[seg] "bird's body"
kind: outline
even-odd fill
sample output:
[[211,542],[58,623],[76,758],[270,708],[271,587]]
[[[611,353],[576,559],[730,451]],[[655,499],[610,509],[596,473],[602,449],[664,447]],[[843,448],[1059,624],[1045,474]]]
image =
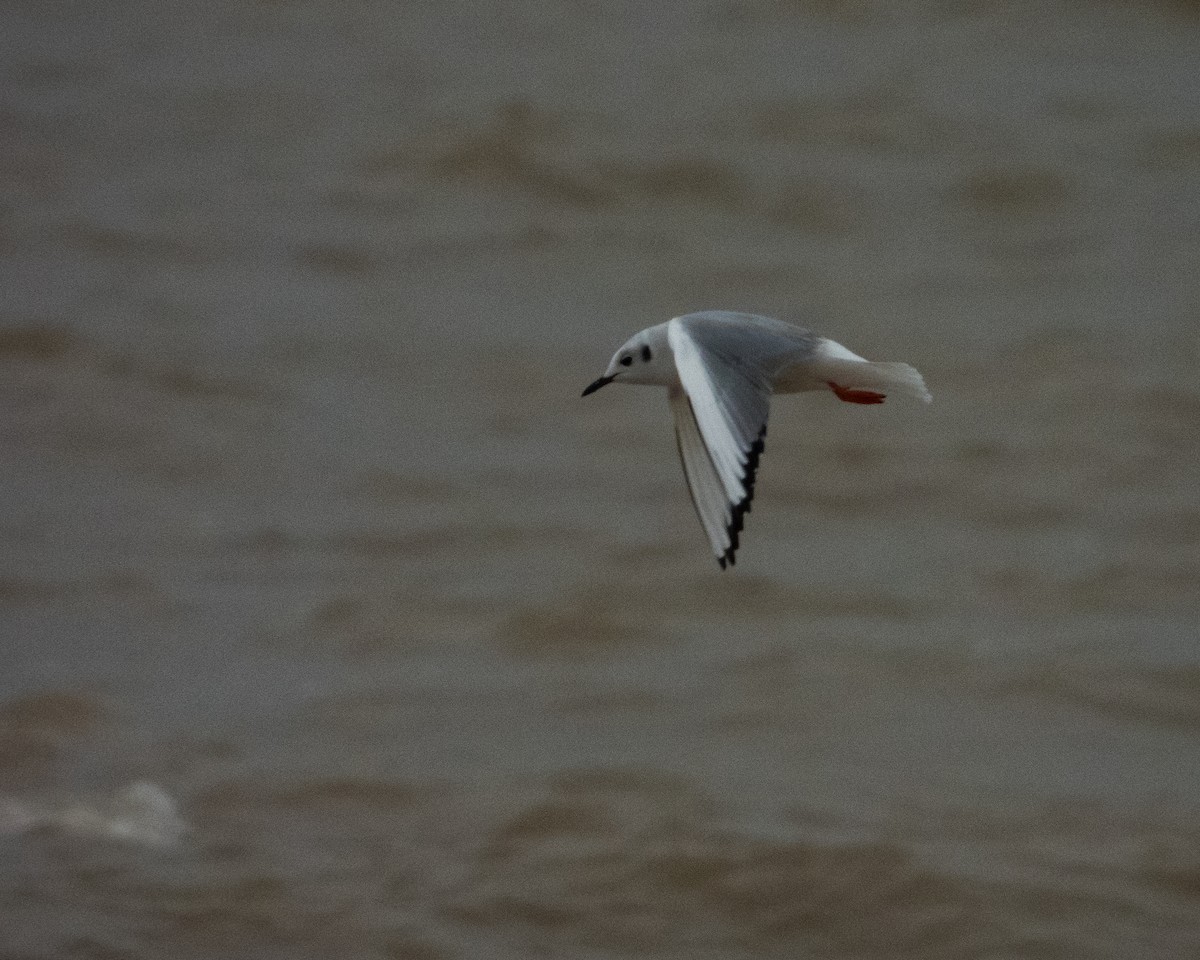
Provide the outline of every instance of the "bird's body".
[[675,424],[678,449],[693,502],[721,567],[734,563],[744,516],[750,509],[758,460],[763,448],[771,394],[830,390],[842,401],[865,404],[882,403],[888,393],[901,392],[928,402],[931,398],[918,371],[904,363],[872,363],[834,341],[774,318],[722,311],[708,311],[681,316],[637,333],[614,355],[605,374],[583,391],[585,396],[613,381],[666,387]]

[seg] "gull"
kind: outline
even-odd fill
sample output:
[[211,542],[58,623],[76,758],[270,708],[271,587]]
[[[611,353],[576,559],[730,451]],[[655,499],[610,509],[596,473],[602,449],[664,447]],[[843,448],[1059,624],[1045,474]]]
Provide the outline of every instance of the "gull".
[[919,371],[905,363],[871,362],[831,339],[774,318],[730,311],[705,311],[679,316],[635,334],[614,355],[604,374],[582,391],[585,397],[612,382],[666,387],[674,424],[678,451],[693,504],[721,569],[734,564],[745,515],[750,511],[756,473],[764,445],[771,394],[829,390],[842,402],[879,405],[892,392],[929,402],[932,398]]

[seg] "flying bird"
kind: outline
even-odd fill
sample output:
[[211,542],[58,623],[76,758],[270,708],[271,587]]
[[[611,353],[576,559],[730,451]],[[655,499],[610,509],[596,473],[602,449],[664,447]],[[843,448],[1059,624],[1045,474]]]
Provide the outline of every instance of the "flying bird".
[[666,387],[674,421],[678,452],[695,509],[721,568],[734,564],[745,515],[750,510],[757,468],[764,446],[771,394],[828,390],[845,403],[880,404],[893,392],[930,402],[932,398],[919,371],[905,363],[868,361],[840,344],[808,330],[769,317],[725,311],[705,311],[680,316],[637,333],[615,353],[604,374],[582,391],[585,397],[612,382]]

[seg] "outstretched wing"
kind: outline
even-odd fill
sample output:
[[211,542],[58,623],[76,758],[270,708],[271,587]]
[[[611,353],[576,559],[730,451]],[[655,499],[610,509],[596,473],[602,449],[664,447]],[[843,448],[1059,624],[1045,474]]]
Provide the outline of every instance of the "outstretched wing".
[[690,324],[686,318],[677,318],[668,325],[668,336],[682,388],[674,388],[668,393],[675,422],[678,449],[696,510],[721,567],[734,563],[745,513],[749,512],[759,458],[764,446],[770,395],[769,370],[747,360],[744,351],[729,348],[738,346],[718,338],[706,337],[704,327]]

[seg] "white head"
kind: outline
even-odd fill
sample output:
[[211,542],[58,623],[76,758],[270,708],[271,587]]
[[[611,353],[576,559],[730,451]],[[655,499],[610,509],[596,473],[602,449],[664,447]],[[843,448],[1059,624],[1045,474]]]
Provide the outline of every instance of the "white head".
[[582,396],[586,396],[611,382],[668,386],[678,379],[667,334],[667,324],[663,323],[639,332],[632,337],[615,353],[604,374],[585,389]]

